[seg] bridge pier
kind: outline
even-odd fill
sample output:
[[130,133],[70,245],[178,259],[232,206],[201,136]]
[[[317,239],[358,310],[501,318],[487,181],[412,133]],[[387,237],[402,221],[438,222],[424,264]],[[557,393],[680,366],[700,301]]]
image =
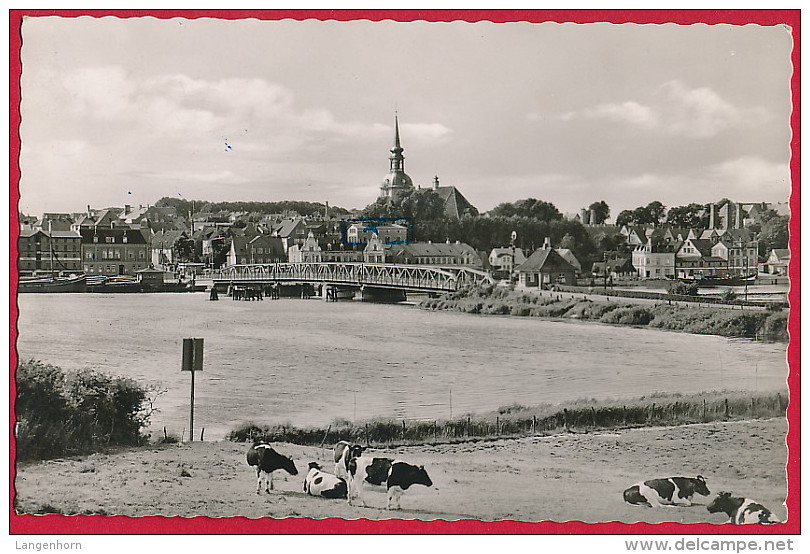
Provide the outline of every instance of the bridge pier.
[[362,286],[360,290],[361,294],[361,301],[366,302],[376,302],[393,303],[405,301],[407,300],[407,295],[405,290],[399,289],[391,289],[363,286]]

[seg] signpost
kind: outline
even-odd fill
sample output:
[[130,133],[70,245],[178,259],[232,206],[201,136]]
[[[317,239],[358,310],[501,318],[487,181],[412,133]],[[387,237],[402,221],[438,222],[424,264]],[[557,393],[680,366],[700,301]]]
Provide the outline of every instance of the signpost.
[[202,371],[203,367],[204,338],[184,338],[183,342],[181,371],[191,371],[190,413],[190,425],[189,442],[193,441],[194,431],[194,408],[195,374],[196,371]]

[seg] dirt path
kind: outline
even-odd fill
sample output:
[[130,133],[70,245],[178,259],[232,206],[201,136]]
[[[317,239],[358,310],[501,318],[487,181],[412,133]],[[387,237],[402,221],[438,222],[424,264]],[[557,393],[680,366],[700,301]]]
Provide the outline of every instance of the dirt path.
[[[724,523],[724,516],[708,513],[704,507],[649,509],[624,504],[621,491],[640,479],[676,475],[705,475],[712,493],[727,490],[759,500],[781,518],[785,518],[786,481],[784,468],[787,454],[784,438],[787,428],[784,420],[774,419],[580,434],[573,434],[448,445],[404,447],[391,450],[373,450],[374,454],[392,455],[425,466],[434,481],[434,488],[416,487],[403,495],[401,511],[385,511],[385,494],[369,492],[370,508],[348,506],[344,500],[329,500],[305,496],[302,491],[303,472],[309,460],[318,460],[331,471],[330,450],[292,445],[277,445],[280,451],[293,457],[300,472],[296,478],[276,473],[276,493],[255,495],[255,472],[245,464],[246,445],[222,441],[165,446],[19,466],[16,484],[18,513],[48,512],[147,515],[281,517],[294,516],[384,519],[392,517],[423,520],[472,518],[486,520],[552,521],[693,522]],[[697,503],[706,504],[708,499],[696,497]]]

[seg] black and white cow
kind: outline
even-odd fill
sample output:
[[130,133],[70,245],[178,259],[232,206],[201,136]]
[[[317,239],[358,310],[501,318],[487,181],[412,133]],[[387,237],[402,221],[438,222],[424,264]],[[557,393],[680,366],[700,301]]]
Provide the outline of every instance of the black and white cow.
[[705,478],[699,475],[695,478],[675,477],[648,480],[637,484],[625,490],[623,494],[624,500],[631,504],[652,507],[659,507],[663,505],[684,506],[692,506],[692,498],[696,493],[707,497],[710,493]]
[[336,445],[334,451],[335,473],[336,476],[348,481],[349,479],[348,469],[350,460],[353,458],[361,456],[365,448],[357,444],[353,445],[346,441],[339,441]]
[[304,492],[309,495],[320,496],[327,498],[347,498],[347,484],[345,480],[334,475],[321,471],[321,466],[315,461],[309,463],[309,471],[304,480]]
[[732,496],[731,492],[720,492],[716,498],[707,506],[707,510],[711,513],[723,512],[728,515],[732,524],[770,524],[781,523],[781,521],[774,516],[771,511],[756,501],[746,498]]
[[358,457],[350,459],[349,468],[349,480],[348,503],[352,505],[352,498],[359,498],[363,506],[367,505],[362,495],[364,487],[376,490],[387,491],[387,509],[391,509],[393,504],[400,509],[400,499],[403,492],[413,485],[419,484],[429,487],[434,486],[423,466],[415,466],[405,462],[388,458],[366,457]]
[[277,470],[282,469],[286,471],[291,475],[297,475],[298,472],[292,459],[277,453],[269,444],[258,441],[251,446],[246,455],[247,463],[251,466],[256,466],[257,472],[257,494],[260,494],[261,490],[262,480],[264,479],[266,493],[273,489],[273,478],[272,473]]

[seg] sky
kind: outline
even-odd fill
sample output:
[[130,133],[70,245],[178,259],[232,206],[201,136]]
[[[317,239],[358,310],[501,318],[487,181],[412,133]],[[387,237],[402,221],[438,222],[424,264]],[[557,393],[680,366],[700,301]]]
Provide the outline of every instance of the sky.
[[152,204],[163,196],[214,201],[314,201],[358,209],[374,202],[387,172],[397,113],[407,172],[418,186],[429,187],[437,175],[442,185],[454,185],[481,211],[529,196],[551,202],[568,214],[602,199],[608,203],[612,215],[657,200],[671,206],[729,198],[741,202],[785,202],[789,197],[791,32],[782,26],[583,24],[270,21],[34,17],[23,20],[20,211],[33,215],[115,206]]

